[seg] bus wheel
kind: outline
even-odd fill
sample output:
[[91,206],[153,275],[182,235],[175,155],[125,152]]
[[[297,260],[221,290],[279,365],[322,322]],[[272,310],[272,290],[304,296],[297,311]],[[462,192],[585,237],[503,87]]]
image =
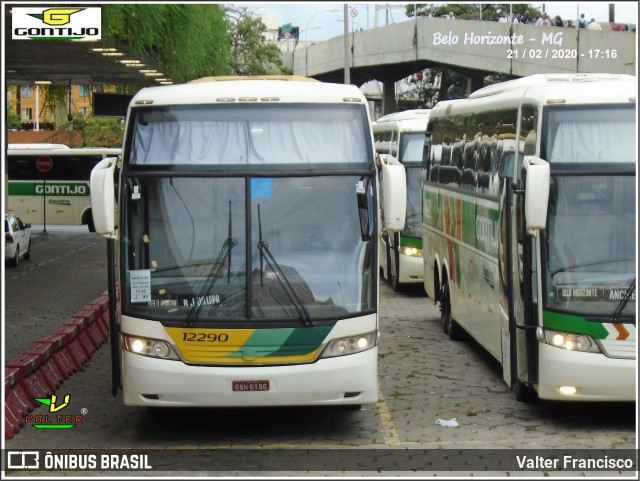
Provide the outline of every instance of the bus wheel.
[[19,250],[20,249],[19,245],[16,245],[16,251],[14,256],[12,260],[11,259],[11,264],[13,267],[17,267],[19,264],[20,257]]
[[448,334],[450,339],[456,341],[463,339],[463,330],[453,318],[451,311],[450,293],[449,292],[448,283],[444,283],[440,308],[441,312],[441,321],[443,326],[443,330]]
[[[444,332],[448,334],[448,317],[450,317],[450,309],[448,293],[448,286],[445,284],[440,290],[437,300],[440,304],[439,308],[441,316],[441,325]],[[445,293],[447,297],[445,302]]]
[[521,381],[518,380],[513,383],[512,387],[512,391],[516,400],[519,402],[528,403],[534,402],[538,400],[536,392],[531,388]]
[[399,261],[398,256],[396,251],[394,258],[395,258],[395,265],[392,265],[390,272],[390,276],[391,286],[394,292],[398,292],[402,289],[399,280]]

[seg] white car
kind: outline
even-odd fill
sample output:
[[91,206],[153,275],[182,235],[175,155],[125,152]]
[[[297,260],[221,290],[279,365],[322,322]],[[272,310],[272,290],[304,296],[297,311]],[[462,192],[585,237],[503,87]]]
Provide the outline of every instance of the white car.
[[26,260],[30,259],[31,249],[31,237],[30,233],[27,229],[32,225],[23,223],[15,214],[5,214],[5,261],[7,261],[13,266],[18,266],[19,262],[21,258]]

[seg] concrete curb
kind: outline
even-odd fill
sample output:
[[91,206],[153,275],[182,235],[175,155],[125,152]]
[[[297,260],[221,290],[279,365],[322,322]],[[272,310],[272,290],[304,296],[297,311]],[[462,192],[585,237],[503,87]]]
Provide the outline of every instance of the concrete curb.
[[102,344],[107,341],[109,332],[109,307],[108,290],[101,295],[68,319],[53,333],[37,341],[22,354],[17,356],[5,365],[5,439],[11,439],[25,425],[25,416],[40,404],[33,398],[49,398],[61,384],[87,362]]

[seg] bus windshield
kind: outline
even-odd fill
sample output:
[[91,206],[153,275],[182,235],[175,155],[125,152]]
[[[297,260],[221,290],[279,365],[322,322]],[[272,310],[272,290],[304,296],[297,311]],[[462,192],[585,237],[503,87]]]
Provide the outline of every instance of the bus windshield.
[[401,153],[400,160],[405,166],[407,185],[407,201],[405,226],[401,235],[416,238],[422,238],[422,181],[420,168],[422,160],[424,145],[424,132],[402,133],[400,148]]
[[[546,298],[549,307],[585,314],[611,316],[634,281],[636,270],[636,206],[635,179],[634,175],[588,176],[554,175],[552,181],[549,214],[547,267],[548,271]],[[636,305],[635,289],[631,288],[629,301],[624,306],[623,317],[635,319]]]
[[[136,317],[202,323],[224,320],[260,321],[264,322],[285,321],[310,325],[319,320],[334,320],[373,311],[375,304],[373,284],[373,247],[370,240],[363,240],[359,221],[356,188],[360,175],[272,177],[247,177],[137,177],[131,180],[124,200],[130,221],[124,228],[124,262],[127,286],[123,296],[123,312]],[[370,208],[371,238],[375,228],[373,217],[375,210]],[[372,189],[368,184],[369,205],[373,206]]]
[[[355,167],[368,167],[372,157],[366,112],[362,105],[337,104],[261,105],[252,104],[246,105],[173,106],[141,109],[135,112],[130,161],[132,165],[227,165],[322,164],[330,163]],[[190,139],[186,143],[180,139]]]
[[[612,316],[619,306],[623,307],[622,318],[635,318],[635,286],[636,258],[635,242],[636,234],[636,203],[635,180],[636,154],[635,139],[637,135],[634,106],[592,106],[586,107],[558,108],[546,109],[543,136],[543,153],[552,166],[552,177],[549,213],[547,265],[548,269],[546,299],[549,307],[584,314]],[[630,166],[625,176],[617,169],[608,175],[595,171],[590,175],[572,175],[559,164],[576,169],[592,169],[603,163]],[[628,301],[621,303],[628,290]]]

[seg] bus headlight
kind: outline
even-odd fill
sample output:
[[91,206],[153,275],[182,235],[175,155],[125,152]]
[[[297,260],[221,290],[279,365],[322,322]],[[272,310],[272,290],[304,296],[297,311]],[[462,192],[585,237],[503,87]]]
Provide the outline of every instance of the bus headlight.
[[133,353],[149,357],[177,360],[179,359],[170,346],[168,342],[161,340],[151,339],[123,334],[123,341],[125,349]]
[[597,344],[590,336],[583,334],[574,334],[544,329],[544,335],[542,339],[538,331],[538,339],[552,346],[571,351],[590,352],[597,353],[601,352]]
[[327,358],[353,354],[365,351],[374,347],[377,343],[377,332],[372,332],[363,334],[340,338],[330,341],[321,356],[321,358]]
[[414,257],[418,257],[422,256],[422,250],[416,247],[402,246],[401,248],[401,252],[402,254]]

